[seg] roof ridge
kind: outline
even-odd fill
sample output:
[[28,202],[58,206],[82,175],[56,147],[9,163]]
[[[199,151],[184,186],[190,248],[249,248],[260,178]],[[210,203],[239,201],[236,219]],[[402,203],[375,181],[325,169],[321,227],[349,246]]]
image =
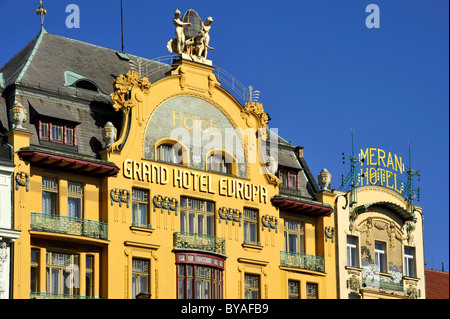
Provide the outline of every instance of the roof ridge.
[[37,39],[31,52],[27,59],[27,60],[18,76],[14,82],[15,83],[20,83],[32,60],[41,42],[44,35],[47,34],[47,31],[42,27],[40,32],[38,36],[37,35]]

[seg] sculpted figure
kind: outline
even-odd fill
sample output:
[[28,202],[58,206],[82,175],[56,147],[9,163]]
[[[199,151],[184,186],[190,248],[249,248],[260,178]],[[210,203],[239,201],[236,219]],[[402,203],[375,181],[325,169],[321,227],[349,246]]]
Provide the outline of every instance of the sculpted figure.
[[175,11],[175,16],[173,20],[173,24],[174,24],[176,28],[175,30],[176,40],[177,44],[176,42],[177,48],[176,46],[177,52],[179,54],[183,53],[185,44],[185,37],[183,27],[186,25],[191,25],[191,23],[185,23],[180,20],[180,16],[181,12],[177,9]]
[[211,26],[211,24],[213,21],[212,17],[208,17],[205,22],[206,23],[202,23],[202,29],[204,37],[203,42],[204,40],[204,52],[203,56],[206,60],[207,56],[207,49],[215,50],[213,49],[215,48],[209,47],[210,38],[209,33]]

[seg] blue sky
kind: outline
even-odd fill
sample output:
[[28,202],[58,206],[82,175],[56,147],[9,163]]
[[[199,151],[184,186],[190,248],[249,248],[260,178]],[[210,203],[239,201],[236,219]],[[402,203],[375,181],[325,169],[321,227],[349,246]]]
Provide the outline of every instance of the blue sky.
[[[342,152],[351,153],[351,139],[350,128],[354,128],[355,150],[371,147],[394,153],[408,161],[408,142],[411,142],[412,167],[421,170],[421,181],[414,184],[422,189],[418,206],[423,206],[425,241],[425,259],[427,268],[440,269],[443,262],[445,271],[449,272],[449,195],[448,184],[449,152],[449,2],[445,0],[362,0],[266,1],[205,1],[161,1],[123,0],[125,51],[148,59],[168,55],[166,44],[174,35],[173,12],[177,8],[183,13],[190,8],[196,10],[204,21],[210,15],[214,20],[210,33],[211,39],[210,45],[216,49],[208,54],[214,64],[231,74],[244,85],[261,91],[260,99],[271,118],[270,126],[278,129],[279,134],[295,145],[304,146],[304,155],[315,177],[323,167],[332,173],[332,188],[339,188],[342,174],[347,174],[350,168],[342,163]],[[120,21],[120,1],[44,0],[44,6],[48,11],[45,21],[45,29],[49,32],[117,50],[121,50]],[[37,0],[0,0],[0,19],[3,31],[0,46],[0,65],[2,66],[39,33],[40,23],[35,11],[39,4]],[[377,4],[380,10],[380,28],[367,29],[365,21],[368,14],[365,10],[368,4]],[[80,28],[67,28],[65,22],[68,15],[65,8],[70,4],[77,4],[80,9]]]

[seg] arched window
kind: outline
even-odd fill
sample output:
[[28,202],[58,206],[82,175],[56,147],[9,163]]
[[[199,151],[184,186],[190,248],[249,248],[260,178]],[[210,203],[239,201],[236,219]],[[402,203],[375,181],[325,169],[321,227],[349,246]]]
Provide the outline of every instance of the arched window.
[[186,147],[179,142],[175,140],[169,139],[163,139],[156,143],[156,160],[166,162],[184,165],[188,166],[189,160],[189,153]]
[[236,175],[237,171],[236,170],[236,162],[233,156],[227,152],[222,150],[214,150],[207,156],[206,165],[207,170],[212,171],[223,173]]

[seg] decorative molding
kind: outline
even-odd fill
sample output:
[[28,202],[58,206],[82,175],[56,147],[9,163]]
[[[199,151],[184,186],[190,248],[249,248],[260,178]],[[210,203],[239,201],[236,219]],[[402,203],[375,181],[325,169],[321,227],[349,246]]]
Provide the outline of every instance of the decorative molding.
[[21,171],[23,172],[17,172],[16,177],[15,175],[16,186],[16,190],[19,190],[19,186],[25,186],[26,188],[26,192],[29,192],[29,185],[30,177],[29,173],[25,172]]
[[268,228],[268,229],[270,233],[271,229],[275,229],[276,233],[279,231],[277,229],[278,225],[278,221],[277,217],[268,215],[265,215],[261,217],[262,226],[262,230],[264,230],[265,227]]
[[325,241],[326,243],[328,239],[331,239],[331,242],[334,243],[335,229],[334,227],[328,226],[326,227],[325,228]]
[[153,198],[153,204],[154,206],[153,211],[156,212],[156,208],[160,208],[161,209],[161,213],[164,213],[164,210],[167,210],[169,215],[171,214],[171,211],[174,211],[176,216],[178,215],[178,206],[179,206],[178,202],[176,198],[166,197],[164,197],[160,195],[155,195]]
[[114,202],[118,202],[119,203],[119,207],[122,207],[122,203],[126,203],[128,209],[129,207],[130,193],[128,190],[124,189],[121,189],[115,188],[110,191],[111,205],[112,207],[114,204]]
[[237,209],[230,208],[224,207],[220,207],[218,210],[219,219],[219,223],[221,223],[222,218],[223,219],[225,220],[227,225],[228,225],[228,221],[232,221],[232,225],[234,226],[235,222],[239,222],[239,226],[241,226],[242,218],[243,215],[241,211]]

